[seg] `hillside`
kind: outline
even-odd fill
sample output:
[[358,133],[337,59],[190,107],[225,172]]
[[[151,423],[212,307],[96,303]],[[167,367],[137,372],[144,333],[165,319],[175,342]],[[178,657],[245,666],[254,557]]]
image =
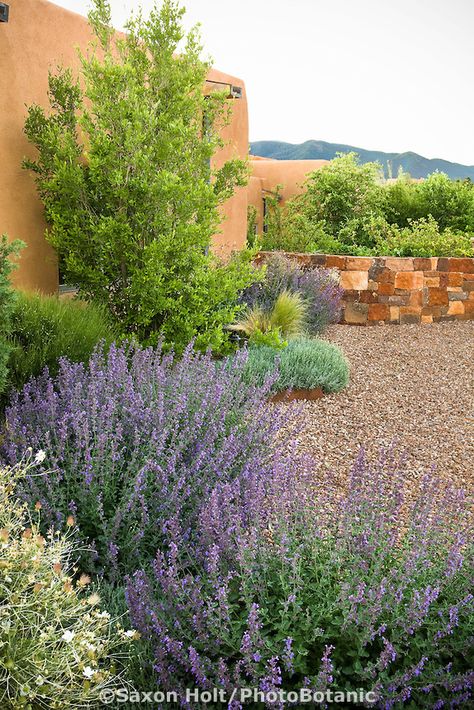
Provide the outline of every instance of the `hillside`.
[[428,159],[413,152],[399,153],[390,153],[359,148],[350,145],[330,143],[322,141],[310,140],[300,144],[293,144],[276,141],[259,141],[251,143],[251,154],[269,158],[284,159],[333,159],[338,152],[347,152],[354,151],[359,155],[362,162],[378,161],[382,164],[386,177],[398,175],[399,166],[415,178],[422,178],[436,171],[445,172],[451,179],[460,179],[469,178],[474,181],[474,166],[467,166],[439,159]]

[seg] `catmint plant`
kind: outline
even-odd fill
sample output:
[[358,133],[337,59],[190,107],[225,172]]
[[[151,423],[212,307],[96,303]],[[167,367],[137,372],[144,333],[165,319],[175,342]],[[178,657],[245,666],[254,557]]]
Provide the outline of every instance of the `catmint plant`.
[[[411,503],[404,498],[404,465],[391,452],[385,452],[374,465],[361,454],[355,463],[347,493],[341,496],[330,480],[320,481],[302,501],[297,484],[285,497],[281,485],[266,493],[269,507],[266,519],[258,518],[251,529],[229,524],[229,509],[217,504],[212,511],[212,531],[226,530],[225,550],[220,544],[220,534],[210,535],[205,568],[190,561],[184,541],[178,541],[157,556],[151,572],[138,571],[127,579],[127,597],[132,623],[152,645],[154,670],[159,688],[178,688],[185,708],[185,687],[255,688],[267,694],[277,689],[340,693],[362,690],[367,695],[367,706],[388,709],[394,707],[467,707],[471,698],[473,623],[473,555],[467,503],[463,494],[427,473],[417,500]],[[232,559],[226,554],[232,539],[236,549]],[[204,515],[197,523],[210,531],[208,520]],[[301,488],[311,488],[307,478]]]
[[239,500],[242,525],[262,496],[282,450],[287,446],[288,435],[276,437],[289,414],[269,408],[265,402],[272,384],[271,376],[263,386],[243,385],[242,374],[248,356],[244,350],[231,360],[215,361],[211,354],[198,354],[190,345],[180,360],[158,350],[113,345],[107,354],[97,349],[87,366],[61,359],[58,376],[52,378],[47,371],[13,395],[1,434],[3,461],[13,465],[20,461],[28,447],[45,451],[45,459],[40,465],[43,476],[28,477],[20,489],[23,501],[42,506],[44,524],[62,528],[71,516],[86,547],[84,565],[112,580],[152,560],[158,549],[177,540],[191,548],[208,529],[195,526],[199,515],[206,519],[209,531],[223,519],[215,508]]

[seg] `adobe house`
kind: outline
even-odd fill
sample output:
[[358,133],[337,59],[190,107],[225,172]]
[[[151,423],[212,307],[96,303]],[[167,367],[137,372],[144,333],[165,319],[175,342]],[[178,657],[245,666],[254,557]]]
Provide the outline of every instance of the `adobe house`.
[[[13,273],[13,282],[17,287],[27,290],[39,290],[45,293],[56,293],[59,287],[57,258],[54,251],[44,238],[45,227],[42,205],[38,197],[32,176],[20,166],[24,157],[31,156],[33,150],[22,131],[28,106],[35,103],[48,107],[47,92],[48,69],[60,65],[78,69],[77,47],[85,47],[92,37],[86,18],[57,6],[47,0],[0,0],[0,125],[0,234],[6,233],[10,239],[21,238],[27,245],[21,256],[19,269]],[[266,195],[280,184],[284,184],[283,199],[298,191],[307,173],[320,166],[326,161],[273,161],[252,157],[250,185],[239,189],[222,207],[223,220],[220,231],[214,237],[214,250],[223,257],[244,246],[246,240],[248,204],[254,204],[259,216],[259,231],[263,230],[263,216]],[[213,162],[216,166],[233,157],[246,158],[248,154],[248,109],[244,82],[240,79],[212,68],[208,76],[209,91],[214,84],[229,85],[229,96],[233,96],[231,122],[222,133],[227,146],[216,155]]]
[[280,199],[282,204],[292,197],[302,192],[305,179],[312,172],[319,169],[330,161],[324,160],[277,160],[251,155],[250,160],[250,166],[251,174],[247,188],[248,196],[248,204],[254,207],[256,211],[256,234],[261,234],[265,228],[266,200],[268,196],[275,196],[279,190]]

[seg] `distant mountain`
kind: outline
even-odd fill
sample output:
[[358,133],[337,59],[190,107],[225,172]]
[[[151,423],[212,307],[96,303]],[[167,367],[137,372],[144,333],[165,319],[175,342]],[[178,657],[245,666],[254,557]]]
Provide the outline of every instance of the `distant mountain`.
[[423,178],[437,170],[446,173],[451,179],[460,179],[469,178],[474,181],[474,166],[467,166],[439,159],[428,159],[413,152],[399,153],[390,153],[379,151],[374,151],[343,144],[328,143],[323,141],[310,140],[300,144],[293,144],[276,141],[259,141],[251,143],[251,154],[259,156],[284,160],[323,159],[333,159],[338,152],[356,152],[360,157],[361,163],[377,161],[382,164],[386,177],[396,177],[400,166],[414,178]]

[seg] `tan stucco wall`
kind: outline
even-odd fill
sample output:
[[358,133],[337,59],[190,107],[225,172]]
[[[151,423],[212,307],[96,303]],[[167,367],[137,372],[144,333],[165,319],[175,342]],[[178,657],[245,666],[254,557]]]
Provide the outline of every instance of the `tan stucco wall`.
[[[214,81],[228,82],[242,88],[242,98],[232,101],[232,119],[229,125],[222,130],[222,137],[227,145],[216,155],[213,163],[214,167],[219,167],[228,160],[234,158],[246,159],[248,155],[249,137],[248,105],[244,81],[239,78],[212,69],[208,76],[209,80]],[[248,196],[246,187],[236,189],[235,194],[222,207],[223,221],[220,228],[220,232],[214,236],[214,249],[217,254],[224,256],[243,247],[246,241]]]
[[[45,225],[41,203],[38,198],[32,176],[21,168],[22,158],[32,155],[32,150],[23,133],[27,105],[34,103],[47,106],[47,70],[60,64],[78,69],[76,46],[85,47],[91,37],[86,19],[44,0],[9,0],[10,18],[8,23],[0,23],[0,161],[0,233],[6,232],[10,239],[19,238],[29,245],[22,253],[20,267],[13,277],[15,285],[24,289],[38,289],[45,292],[57,291],[57,267],[54,252],[44,239]],[[216,159],[217,164],[235,155],[244,158],[248,152],[248,116],[244,85],[240,79],[213,70],[209,78],[235,84],[244,87],[243,98],[232,102],[234,111],[231,124],[224,129],[223,135],[230,143]],[[246,236],[247,192],[241,188],[223,208],[222,232],[215,237],[215,246],[218,253],[226,254],[244,244]]]
[[281,188],[280,193],[282,200],[282,204],[293,196],[302,192],[305,179],[310,173],[328,164],[328,160],[278,160],[262,158],[258,156],[252,156],[250,160],[251,177],[248,190],[248,203],[256,208],[257,214],[257,220],[258,234],[263,231],[263,199],[266,193],[275,193],[279,185]]
[[272,191],[276,189],[277,185],[282,185],[281,195],[283,201],[302,191],[302,185],[308,174],[326,165],[329,161],[325,160],[263,160],[250,158],[251,176],[264,179],[264,188]]

